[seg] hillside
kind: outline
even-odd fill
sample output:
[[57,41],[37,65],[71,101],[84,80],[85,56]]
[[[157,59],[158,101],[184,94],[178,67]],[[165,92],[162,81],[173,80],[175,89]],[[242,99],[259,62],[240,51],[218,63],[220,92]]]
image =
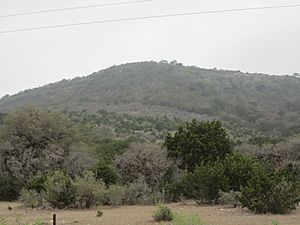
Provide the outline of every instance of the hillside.
[[85,111],[91,114],[104,111],[122,114],[128,114],[132,117],[143,117],[148,116],[187,119],[194,117],[201,119],[221,119],[236,135],[243,134],[263,133],[270,135],[289,135],[300,133],[300,78],[288,76],[272,76],[261,74],[251,74],[238,71],[229,71],[213,69],[203,69],[195,67],[187,67],[177,63],[155,62],[142,62],[116,66],[94,73],[89,76],[68,80],[64,80],[38,88],[24,91],[12,96],[5,96],[0,101],[0,111],[5,112],[27,104],[42,106],[53,110],[66,111]]

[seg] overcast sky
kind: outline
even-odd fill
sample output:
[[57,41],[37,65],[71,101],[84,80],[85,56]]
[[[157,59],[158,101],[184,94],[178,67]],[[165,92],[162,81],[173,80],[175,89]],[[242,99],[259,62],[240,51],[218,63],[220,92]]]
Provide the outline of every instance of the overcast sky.
[[[101,24],[4,34],[0,34],[0,97],[6,94],[13,94],[22,90],[35,87],[66,78],[87,75],[110,66],[129,62],[154,60],[158,61],[162,59],[171,60],[175,59],[186,65],[194,65],[204,68],[215,68],[240,70],[247,72],[259,72],[271,74],[291,74],[295,72],[300,73],[300,7],[279,9],[217,14],[206,14],[195,16],[153,19],[148,20]],[[299,4],[299,0],[158,0],[151,2],[67,11],[14,17],[0,18],[0,31],[15,29],[70,23],[153,15],[225,9],[294,4]],[[0,0],[0,15],[78,6],[127,1],[131,0]]]

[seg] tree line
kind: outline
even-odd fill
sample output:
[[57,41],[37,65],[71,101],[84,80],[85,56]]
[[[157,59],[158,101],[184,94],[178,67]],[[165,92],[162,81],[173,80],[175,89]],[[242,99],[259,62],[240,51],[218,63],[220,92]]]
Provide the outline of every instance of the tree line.
[[[151,142],[134,138],[116,139],[100,138],[95,130],[73,121],[64,114],[34,107],[26,107],[13,111],[5,116],[0,127],[0,200],[14,200],[19,199],[28,206],[37,207],[46,204],[59,208],[87,208],[95,205],[148,204],[166,201],[180,201],[184,199],[194,199],[200,204],[216,204],[225,203],[224,193],[231,194],[234,202],[248,208],[256,213],[286,213],[296,208],[300,200],[299,169],[295,163],[277,161],[271,154],[260,155],[242,151],[238,147],[220,121],[200,121],[194,120],[179,125],[175,131],[167,133],[162,143]],[[270,140],[255,139],[251,142],[258,144],[258,149],[262,149]]]

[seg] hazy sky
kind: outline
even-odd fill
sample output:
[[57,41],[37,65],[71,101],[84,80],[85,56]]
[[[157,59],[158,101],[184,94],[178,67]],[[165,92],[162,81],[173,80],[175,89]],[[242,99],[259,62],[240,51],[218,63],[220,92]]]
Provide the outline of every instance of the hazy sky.
[[[240,70],[248,72],[260,72],[272,74],[291,74],[300,71],[300,7],[280,9],[236,12],[232,13],[215,14],[125,22],[101,24],[24,32],[4,34],[0,34],[0,97],[6,94],[13,94],[19,91],[63,79],[86,75],[110,66],[128,62],[153,60],[158,61],[162,59],[171,60],[175,59],[186,65],[194,65],[205,68],[218,68]],[[13,29],[110,19],[211,10],[266,6],[276,5],[299,4],[299,0],[157,0],[152,2],[87,9],[14,17],[0,18],[0,31]],[[0,15],[50,9],[126,1],[131,0],[0,0]]]

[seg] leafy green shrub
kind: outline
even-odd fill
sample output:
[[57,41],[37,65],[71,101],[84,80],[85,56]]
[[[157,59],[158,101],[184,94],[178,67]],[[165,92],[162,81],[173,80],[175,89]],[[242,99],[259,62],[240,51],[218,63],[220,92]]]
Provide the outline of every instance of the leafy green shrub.
[[45,183],[47,179],[47,176],[43,175],[38,175],[33,177],[29,180],[29,181],[26,186],[27,186],[27,189],[32,190],[34,190],[38,192],[39,193],[45,191]]
[[246,187],[242,188],[241,193],[240,201],[244,207],[246,207],[252,211],[256,213],[265,213],[284,214],[296,208],[296,206],[300,201],[300,189],[299,182],[294,180],[289,179],[286,175],[278,172],[271,173],[267,173],[262,171],[250,180],[249,185]]
[[162,221],[171,221],[173,218],[173,213],[171,209],[169,207],[161,205],[158,205],[158,206],[155,212],[154,213],[153,217],[155,221],[159,222]]
[[35,190],[30,190],[23,188],[21,191],[20,196],[20,200],[26,207],[30,207],[35,208],[44,205],[46,202],[45,197],[45,193],[43,192],[39,192]]
[[217,200],[219,196],[219,190],[228,190],[228,179],[223,174],[218,165],[211,165],[207,164],[207,165],[202,164],[197,166],[195,170],[184,177],[181,182],[181,187],[183,191],[184,196],[191,198],[197,199],[201,203],[211,203]]
[[54,207],[61,208],[73,206],[75,199],[75,197],[76,189],[71,178],[67,175],[60,171],[56,171],[51,175],[48,176],[45,185],[46,192],[45,193],[45,199]]
[[107,185],[116,184],[117,180],[118,180],[118,176],[116,172],[115,171],[112,166],[108,165],[107,163],[99,162],[95,169],[95,174],[97,179],[101,180]]
[[173,225],[203,225],[203,223],[197,215],[192,215],[186,216],[188,215],[179,214],[175,213],[173,217],[172,224]]
[[89,171],[85,171],[87,172],[84,172],[83,177],[77,177],[75,182],[74,183],[76,190],[76,207],[83,208],[89,208],[97,203],[97,199],[98,195],[97,196],[98,190],[100,190],[105,189],[105,185],[101,182],[97,181],[93,173]]
[[228,155],[221,163],[220,161],[220,166],[223,167],[219,170],[224,174],[224,176],[228,178],[229,184],[229,189],[235,191],[240,191],[241,186],[246,186],[248,181],[254,176],[261,167],[259,163],[253,158],[249,156],[237,153],[233,153],[235,154]]
[[18,198],[20,190],[22,189],[22,185],[20,181],[13,177],[7,174],[1,174],[0,172],[0,201],[8,201],[15,200]]

